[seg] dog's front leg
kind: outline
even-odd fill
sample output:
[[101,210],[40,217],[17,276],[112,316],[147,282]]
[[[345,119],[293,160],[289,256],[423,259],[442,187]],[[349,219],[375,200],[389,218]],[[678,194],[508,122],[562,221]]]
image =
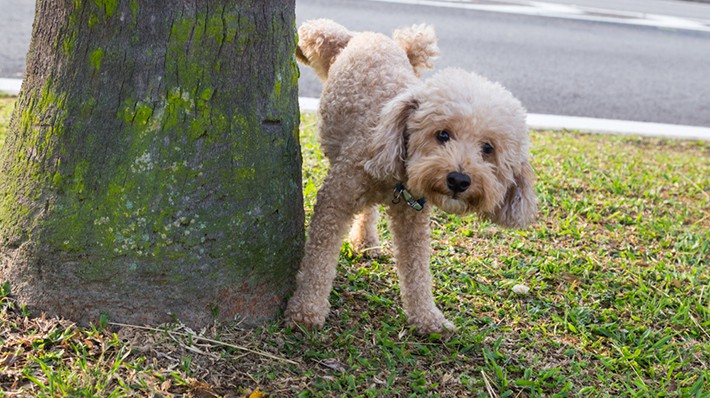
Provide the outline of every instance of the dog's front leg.
[[285,314],[287,324],[293,325],[298,324],[307,328],[322,327],[330,307],[328,300],[336,273],[338,257],[344,236],[352,220],[355,209],[355,203],[352,195],[338,182],[344,179],[334,176],[335,172],[332,168],[317,196],[317,200],[308,230],[308,237],[305,247],[304,256],[296,280],[296,290],[289,302]]
[[390,205],[388,211],[390,218],[390,227],[393,237],[396,262],[404,310],[407,315],[409,323],[417,328],[420,333],[438,333],[455,330],[455,326],[449,321],[445,317],[435,304],[432,289],[432,278],[429,268],[430,254],[431,250],[430,245],[429,212],[427,207],[421,211],[417,211],[402,203]]

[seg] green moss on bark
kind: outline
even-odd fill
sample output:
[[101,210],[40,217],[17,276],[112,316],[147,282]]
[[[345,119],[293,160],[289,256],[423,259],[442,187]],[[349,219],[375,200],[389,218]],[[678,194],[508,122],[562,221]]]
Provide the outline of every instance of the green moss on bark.
[[[37,254],[51,257],[46,273],[56,275],[55,284],[105,284],[107,308],[126,306],[124,289],[135,288],[139,297],[150,296],[150,289],[183,289],[200,301],[221,306],[227,318],[246,310],[261,293],[283,298],[298,262],[303,236],[298,139],[293,134],[298,125],[297,99],[293,75],[293,23],[283,27],[281,17],[256,21],[265,14],[244,9],[234,2],[213,10],[200,6],[193,14],[184,11],[164,20],[163,46],[160,37],[138,38],[121,24],[141,23],[137,16],[154,5],[97,0],[87,4],[77,1],[69,16],[61,53],[68,65],[52,71],[43,83],[25,92],[15,115],[18,138],[2,155],[4,165],[0,179],[0,249],[30,241],[41,242]],[[117,28],[124,40],[112,39],[88,43],[76,40],[98,25]],[[196,275],[214,283],[209,289],[191,282]],[[278,43],[269,53],[256,48],[268,43]],[[120,12],[132,15],[126,22],[111,17]],[[254,297],[238,305],[227,304],[241,296]],[[267,63],[274,73],[266,76],[260,71]],[[262,24],[275,38],[265,41]],[[270,285],[273,292],[253,291]],[[259,65],[249,64],[247,54]],[[97,23],[91,16],[106,18]]]
[[93,0],[93,3],[103,11],[105,18],[109,18],[113,17],[117,10],[118,6],[118,0]]
[[99,71],[101,66],[101,62],[104,54],[102,48],[98,48],[91,52],[90,57],[90,62],[93,68],[97,71]]

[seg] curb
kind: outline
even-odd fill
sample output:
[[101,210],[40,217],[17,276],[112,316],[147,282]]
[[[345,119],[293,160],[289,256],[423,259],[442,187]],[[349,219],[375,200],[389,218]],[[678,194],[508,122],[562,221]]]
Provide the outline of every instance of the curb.
[[[528,113],[527,124],[530,129],[541,130],[575,130],[593,133],[606,134],[636,135],[641,136],[693,140],[710,141],[710,128],[694,126],[654,123],[580,117]],[[319,102],[318,98],[299,97],[300,111],[317,112]]]
[[710,141],[710,128],[695,126],[655,123],[632,121],[553,115],[538,114],[528,114],[527,123],[529,128],[539,130],[575,130],[594,133],[605,134],[636,135],[640,136],[692,140]]
[[[650,137],[657,137],[692,140],[710,141],[710,128],[694,126],[654,123],[620,120],[541,114],[529,113],[527,119],[529,129],[544,130],[576,130],[593,133],[608,134],[636,135]],[[14,79],[0,78],[0,93],[6,93],[12,95],[17,95],[21,88],[22,79]],[[299,97],[299,104],[301,111],[313,112],[317,111],[319,104],[319,98]]]
[[23,80],[17,79],[0,78],[0,93],[3,93],[11,95],[16,95],[20,92],[22,81]]

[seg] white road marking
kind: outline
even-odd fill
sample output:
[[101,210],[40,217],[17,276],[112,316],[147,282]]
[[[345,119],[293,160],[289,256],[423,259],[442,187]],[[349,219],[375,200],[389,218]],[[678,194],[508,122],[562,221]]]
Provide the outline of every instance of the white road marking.
[[710,32],[710,20],[682,18],[662,15],[628,12],[591,7],[562,5],[535,1],[517,1],[513,0],[501,1],[496,4],[479,4],[462,1],[418,0],[367,0],[378,2],[448,8],[452,8],[515,14],[601,22],[653,27],[669,29],[678,29]]

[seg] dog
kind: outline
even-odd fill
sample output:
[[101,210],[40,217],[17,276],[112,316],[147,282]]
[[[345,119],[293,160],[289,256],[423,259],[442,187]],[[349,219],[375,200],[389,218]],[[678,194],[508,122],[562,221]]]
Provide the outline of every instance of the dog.
[[296,289],[285,310],[286,324],[313,328],[323,327],[329,310],[328,299],[336,273],[339,250],[349,227],[352,246],[360,250],[379,246],[377,228],[378,206],[383,204],[388,215],[403,306],[409,323],[421,334],[452,332],[455,328],[435,304],[429,267],[430,249],[429,213],[432,205],[452,214],[474,213],[504,227],[525,227],[536,219],[537,203],[534,191],[534,175],[529,158],[530,142],[526,125],[526,111],[518,100],[501,85],[460,69],[445,69],[424,80],[418,78],[421,72],[432,67],[432,61],[438,54],[437,40],[432,26],[418,25],[396,30],[392,38],[374,32],[352,32],[329,19],[307,21],[300,27],[296,56],[300,62],[313,68],[324,84],[318,113],[320,146],[331,165],[323,185],[319,190],[308,232],[304,255],[296,280]]

